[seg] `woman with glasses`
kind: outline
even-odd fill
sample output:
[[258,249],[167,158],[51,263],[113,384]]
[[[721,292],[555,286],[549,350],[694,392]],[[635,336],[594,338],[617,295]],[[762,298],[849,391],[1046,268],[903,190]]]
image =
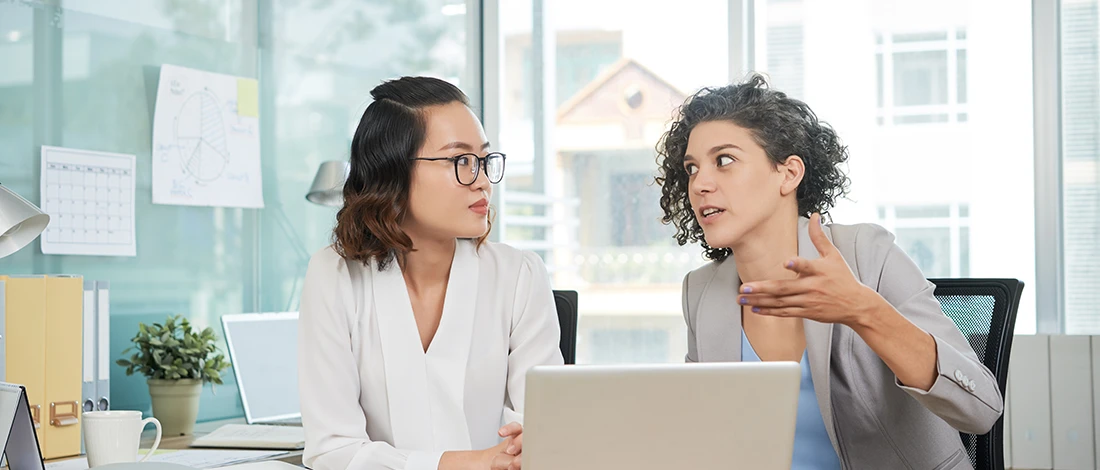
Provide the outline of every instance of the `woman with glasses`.
[[1004,404],[996,380],[939,305],[932,286],[885,229],[871,224],[824,224],[821,218],[847,190],[849,180],[842,169],[849,155],[836,133],[804,103],[772,89],[756,74],[744,83],[702,90],[685,102],[658,146],[664,222],[674,224],[678,243],[701,242],[703,253],[712,262],[686,275],[683,286],[683,306],[687,324],[688,362],[749,361],[793,361],[802,365],[792,469],[968,469],[972,466],[958,433],[985,434],[1000,417]]
[[344,204],[337,215],[333,244],[315,254],[309,263],[301,300],[299,327],[299,371],[302,418],[306,436],[304,463],[314,470],[375,469],[435,470],[520,468],[525,372],[534,365],[564,363],[559,348],[559,328],[547,271],[537,255],[487,241],[492,219],[489,203],[492,186],[504,177],[505,155],[493,151],[464,93],[445,81],[424,77],[406,77],[376,86],[352,141],[349,175],[344,187]]

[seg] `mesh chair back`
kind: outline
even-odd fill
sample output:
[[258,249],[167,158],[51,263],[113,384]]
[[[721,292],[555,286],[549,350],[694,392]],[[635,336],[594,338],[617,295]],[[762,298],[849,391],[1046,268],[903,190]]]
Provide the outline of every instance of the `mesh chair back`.
[[578,319],[578,293],[575,291],[566,291],[554,290],[554,296],[560,329],[560,348],[565,364],[575,364],[577,327]]
[[[946,315],[950,317],[968,341],[979,359],[995,375],[1002,397],[1006,390],[1009,360],[1016,316],[1024,283],[1016,279],[929,279],[936,286],[935,293]],[[1003,418],[1000,418],[988,434],[980,435],[960,433],[974,469],[1003,469]]]

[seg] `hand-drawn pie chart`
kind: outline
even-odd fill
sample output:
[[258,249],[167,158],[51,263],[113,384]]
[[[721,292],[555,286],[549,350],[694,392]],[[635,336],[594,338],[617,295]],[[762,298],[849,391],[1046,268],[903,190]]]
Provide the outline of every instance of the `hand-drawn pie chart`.
[[175,138],[181,161],[182,170],[199,182],[209,182],[218,179],[224,172],[229,162],[229,155],[226,139],[226,133],[218,98],[207,90],[194,92],[184,103],[175,119]]

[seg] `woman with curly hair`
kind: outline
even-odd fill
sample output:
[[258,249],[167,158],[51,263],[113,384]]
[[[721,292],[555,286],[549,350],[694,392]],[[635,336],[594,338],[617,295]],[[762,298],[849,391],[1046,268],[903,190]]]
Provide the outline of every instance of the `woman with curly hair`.
[[1003,402],[996,381],[934,298],[934,287],[898,246],[889,232],[873,224],[824,224],[821,218],[847,190],[849,181],[841,167],[849,157],[836,132],[803,103],[769,88],[762,77],[754,74],[741,84],[700,90],[681,106],[670,128],[658,145],[663,223],[675,225],[678,244],[700,242],[710,263],[686,275],[683,284],[683,306],[688,332],[688,362],[735,361],[795,361],[802,369],[792,469],[868,468],[971,469],[959,432],[985,434],[1002,414]]
[[344,204],[337,215],[333,244],[314,254],[309,264],[301,299],[299,326],[299,389],[305,437],[304,464],[314,470],[500,470],[521,468],[525,374],[533,365],[563,364],[555,305],[546,269],[538,255],[487,241],[491,218],[488,203],[493,185],[503,179],[505,155],[492,150],[465,94],[448,82],[430,77],[407,77],[377,85],[352,141],[349,174],[343,189]]

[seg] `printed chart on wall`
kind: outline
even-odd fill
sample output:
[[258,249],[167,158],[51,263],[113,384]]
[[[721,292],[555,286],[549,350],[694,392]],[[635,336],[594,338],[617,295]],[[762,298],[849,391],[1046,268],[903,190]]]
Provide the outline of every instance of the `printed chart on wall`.
[[157,204],[253,208],[263,208],[259,133],[258,82],[253,79],[195,70],[166,64],[161,66],[154,117],[152,145],[152,201]]
[[41,241],[42,254],[121,256],[136,256],[135,213],[135,156],[47,146],[41,146],[41,199],[44,211],[51,217]]

